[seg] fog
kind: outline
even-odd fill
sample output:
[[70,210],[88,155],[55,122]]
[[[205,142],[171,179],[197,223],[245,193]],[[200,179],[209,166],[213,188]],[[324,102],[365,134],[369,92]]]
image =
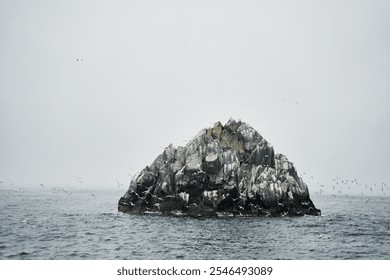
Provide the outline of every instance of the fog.
[[379,186],[390,183],[389,161],[390,149],[390,1],[384,1],[104,1],[3,1],[0,7],[0,188],[52,185],[111,189],[119,184],[128,186],[131,175],[150,164],[166,145],[182,146],[200,130],[218,121],[226,123],[229,118],[240,119],[253,127],[274,146],[275,152],[286,154],[308,185],[311,193],[319,191],[322,183],[331,191],[334,178],[356,179],[359,183],[344,191],[354,194],[367,191],[363,185],[373,186],[373,193],[381,194]]

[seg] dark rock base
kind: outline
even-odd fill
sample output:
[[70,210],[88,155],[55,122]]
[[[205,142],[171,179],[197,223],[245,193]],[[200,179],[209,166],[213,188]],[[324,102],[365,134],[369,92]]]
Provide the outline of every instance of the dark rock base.
[[155,198],[151,201],[147,202],[146,197],[138,197],[134,194],[133,199],[123,197],[119,199],[118,210],[122,212],[134,214],[151,213],[171,214],[175,215],[198,216],[253,216],[276,217],[313,215],[320,216],[322,212],[316,208],[311,200],[298,200],[293,204],[279,202],[277,206],[269,207],[265,206],[264,203],[238,198],[228,197],[216,204],[211,204],[204,201],[197,203],[193,203],[189,205],[185,203],[180,196],[172,196],[161,198]]

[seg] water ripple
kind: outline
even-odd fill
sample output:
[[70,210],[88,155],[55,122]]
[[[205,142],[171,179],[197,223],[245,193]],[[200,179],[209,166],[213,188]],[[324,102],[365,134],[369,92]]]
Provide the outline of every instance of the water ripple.
[[105,192],[96,194],[96,198],[91,202],[90,195],[85,193],[73,193],[72,198],[65,194],[57,194],[53,197],[44,192],[31,192],[29,196],[23,197],[8,195],[5,204],[0,205],[1,216],[0,221],[0,259],[390,259],[390,238],[388,234],[390,227],[390,215],[382,209],[384,205],[377,203],[370,203],[370,210],[366,209],[364,199],[356,198],[352,205],[341,198],[336,203],[323,196],[312,198],[325,215],[321,217],[289,217],[283,218],[237,217],[193,218],[184,216],[146,215],[130,215],[117,212],[116,203],[121,194]]

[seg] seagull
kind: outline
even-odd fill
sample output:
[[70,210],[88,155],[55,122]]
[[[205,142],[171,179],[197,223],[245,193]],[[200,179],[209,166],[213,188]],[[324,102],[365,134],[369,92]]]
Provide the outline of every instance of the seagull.
[[153,197],[155,197],[151,192],[150,194],[150,190],[147,190],[142,192],[143,196],[147,196],[145,195],[149,194]]
[[92,195],[96,200],[96,198],[95,194],[91,193],[91,197]]
[[117,180],[116,179],[118,189],[119,189],[123,186],[125,185],[123,184],[119,184],[121,183]]

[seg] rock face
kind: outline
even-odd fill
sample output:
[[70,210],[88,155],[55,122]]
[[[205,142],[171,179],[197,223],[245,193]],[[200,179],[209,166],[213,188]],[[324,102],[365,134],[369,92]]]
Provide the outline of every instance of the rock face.
[[320,210],[316,208],[310,198],[307,186],[297,174],[296,168],[291,164],[283,154],[275,154],[272,145],[268,142],[254,129],[243,122],[230,119],[224,127],[219,121],[211,128],[203,129],[184,147],[174,147],[170,144],[152,163],[132,178],[128,191],[120,199],[118,205],[118,211],[133,213],[158,212],[199,216],[208,215],[250,215],[269,216],[320,215]]

